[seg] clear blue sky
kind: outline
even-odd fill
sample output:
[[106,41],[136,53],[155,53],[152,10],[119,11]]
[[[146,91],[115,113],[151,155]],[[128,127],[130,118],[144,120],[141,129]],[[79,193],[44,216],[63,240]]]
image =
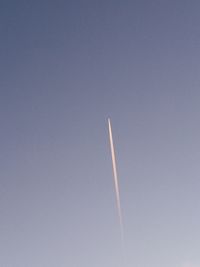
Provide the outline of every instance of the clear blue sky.
[[[185,267],[200,267],[200,178],[200,72],[200,2],[180,0],[166,1],[154,0],[118,1],[114,0],[88,1],[47,1],[43,0],[27,1],[2,0],[0,4],[0,267]],[[116,207],[108,136],[107,117],[111,118],[116,151],[120,184],[121,200],[125,232],[125,255],[126,261],[123,265],[120,238],[120,230]]]

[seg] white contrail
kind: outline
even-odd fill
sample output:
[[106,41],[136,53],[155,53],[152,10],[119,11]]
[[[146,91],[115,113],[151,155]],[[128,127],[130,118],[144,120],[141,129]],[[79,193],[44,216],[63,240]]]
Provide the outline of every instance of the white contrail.
[[110,141],[110,145],[112,161],[113,171],[114,179],[115,189],[117,205],[118,214],[119,218],[121,234],[122,244],[124,243],[124,230],[122,216],[121,207],[120,196],[119,187],[117,171],[116,162],[115,152],[114,147],[112,133],[111,122],[109,118],[108,119],[109,137]]

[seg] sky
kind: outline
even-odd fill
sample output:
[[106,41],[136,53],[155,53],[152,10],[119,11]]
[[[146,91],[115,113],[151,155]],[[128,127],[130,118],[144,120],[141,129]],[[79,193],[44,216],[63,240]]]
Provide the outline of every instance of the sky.
[[[200,53],[200,2],[196,0],[187,1],[183,0],[141,0],[61,1],[43,0],[27,1],[1,0],[0,7],[0,267],[200,267],[200,212],[200,164],[200,125],[199,121],[200,107],[200,63],[199,59]],[[108,116],[111,120],[117,161],[124,229],[124,252],[121,247],[120,228],[116,205],[107,121]]]

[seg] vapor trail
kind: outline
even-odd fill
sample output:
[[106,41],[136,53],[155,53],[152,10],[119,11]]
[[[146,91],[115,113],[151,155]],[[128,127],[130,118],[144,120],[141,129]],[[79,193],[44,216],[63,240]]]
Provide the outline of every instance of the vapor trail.
[[115,189],[117,205],[118,214],[119,218],[121,234],[122,244],[124,243],[124,230],[122,216],[121,208],[120,195],[118,179],[116,163],[116,160],[114,147],[112,133],[111,122],[109,118],[108,117],[108,121],[109,135],[110,145],[112,161],[113,172],[114,180]]

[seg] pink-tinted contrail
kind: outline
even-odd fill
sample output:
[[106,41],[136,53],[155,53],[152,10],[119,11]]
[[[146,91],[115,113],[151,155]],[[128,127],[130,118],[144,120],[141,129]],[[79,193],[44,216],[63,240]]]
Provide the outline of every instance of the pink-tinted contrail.
[[109,136],[110,144],[111,153],[112,161],[113,172],[114,180],[115,189],[117,205],[118,214],[119,218],[121,234],[122,244],[124,243],[124,232],[122,216],[121,207],[120,196],[119,185],[117,172],[116,161],[115,152],[114,148],[112,132],[111,123],[110,119],[108,119]]

